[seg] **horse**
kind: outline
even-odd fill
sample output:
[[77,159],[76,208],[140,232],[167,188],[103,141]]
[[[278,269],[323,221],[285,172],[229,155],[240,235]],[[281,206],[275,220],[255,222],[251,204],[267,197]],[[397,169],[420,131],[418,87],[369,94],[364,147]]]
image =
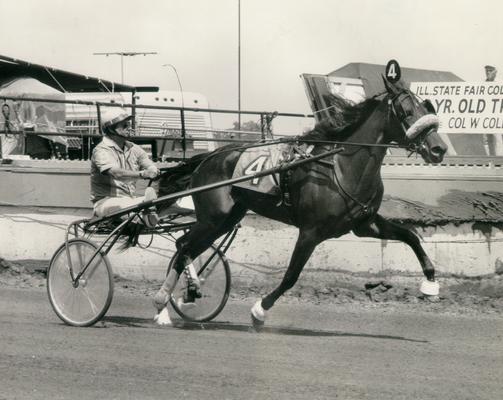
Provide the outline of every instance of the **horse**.
[[[324,120],[315,125],[313,130],[297,138],[314,146],[311,155],[320,154],[339,146],[344,148],[329,161],[307,163],[292,170],[289,177],[289,204],[278,205],[278,198],[235,186],[226,186],[192,195],[197,221],[188,232],[177,240],[177,253],[175,263],[153,300],[158,312],[154,318],[158,325],[170,325],[171,321],[166,307],[179,276],[190,263],[217,239],[230,230],[243,218],[248,210],[298,228],[298,237],[285,274],[277,287],[253,305],[251,315],[253,326],[263,326],[269,311],[283,294],[295,285],[303,268],[318,244],[330,238],[337,238],[352,231],[356,236],[400,241],[409,245],[417,257],[425,277],[419,290],[426,296],[438,296],[439,285],[435,278],[435,267],[423,249],[417,235],[411,230],[389,221],[378,213],[382,200],[384,189],[380,171],[388,147],[395,145],[412,148],[428,163],[440,163],[448,148],[437,133],[439,121],[429,100],[421,101],[400,81],[392,83],[383,76],[386,91],[356,105],[338,98],[337,106],[339,121]],[[237,162],[243,150],[239,145],[230,144],[172,169],[160,182],[160,196],[188,185],[193,188],[231,178]],[[197,297],[197,286],[193,295]]]

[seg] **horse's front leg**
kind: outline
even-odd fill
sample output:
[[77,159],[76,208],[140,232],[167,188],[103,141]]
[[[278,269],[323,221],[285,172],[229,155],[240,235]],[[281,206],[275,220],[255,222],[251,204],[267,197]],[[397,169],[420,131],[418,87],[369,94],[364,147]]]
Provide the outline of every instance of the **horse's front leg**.
[[436,299],[439,293],[439,285],[435,278],[435,270],[434,266],[421,245],[419,237],[410,230],[389,221],[380,215],[376,215],[369,223],[361,225],[353,230],[356,235],[362,237],[371,237],[388,240],[396,240],[401,241],[407,244],[411,247],[419,261],[426,279],[421,285],[420,290],[425,296],[432,296],[432,299]]
[[252,322],[255,327],[259,327],[263,325],[267,316],[267,311],[270,310],[279,297],[294,286],[303,268],[313,252],[320,240],[315,230],[301,230],[294,249],[289,265],[279,286],[261,300],[256,302],[251,311]]

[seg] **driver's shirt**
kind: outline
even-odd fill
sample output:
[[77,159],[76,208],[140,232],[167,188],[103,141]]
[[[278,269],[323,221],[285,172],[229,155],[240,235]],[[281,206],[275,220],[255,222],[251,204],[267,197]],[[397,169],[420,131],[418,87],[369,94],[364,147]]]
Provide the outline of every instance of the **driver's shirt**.
[[146,152],[139,146],[126,140],[123,150],[112,140],[105,136],[99,144],[93,150],[91,161],[91,201],[94,203],[106,197],[134,197],[136,188],[136,184],[137,178],[114,178],[105,172],[111,168],[116,167],[127,170],[136,171],[143,170],[155,165],[149,158]]

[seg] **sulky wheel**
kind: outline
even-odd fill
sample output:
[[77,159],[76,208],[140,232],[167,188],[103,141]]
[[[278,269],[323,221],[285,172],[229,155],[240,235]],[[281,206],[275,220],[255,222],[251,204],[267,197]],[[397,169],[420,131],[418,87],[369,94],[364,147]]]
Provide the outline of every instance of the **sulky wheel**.
[[[100,252],[92,258],[99,246],[88,240],[77,238],[69,241],[58,248],[51,260],[47,273],[47,289],[50,302],[57,316],[67,324],[74,326],[90,326],[100,320],[106,313],[111,303],[113,295],[113,276],[111,267],[106,255]],[[89,265],[78,281],[72,280],[72,271],[75,278],[89,262]]]
[[[193,261],[192,263],[198,275],[201,285],[201,297],[195,299],[194,303],[183,304],[183,299],[187,291],[188,284],[186,274],[182,273],[173,292],[170,302],[175,311],[186,321],[197,322],[209,321],[216,317],[224,307],[228,299],[231,285],[231,278],[230,269],[225,255],[219,250],[212,246]],[[176,252],[169,263],[168,272],[173,268],[174,263],[177,258]]]

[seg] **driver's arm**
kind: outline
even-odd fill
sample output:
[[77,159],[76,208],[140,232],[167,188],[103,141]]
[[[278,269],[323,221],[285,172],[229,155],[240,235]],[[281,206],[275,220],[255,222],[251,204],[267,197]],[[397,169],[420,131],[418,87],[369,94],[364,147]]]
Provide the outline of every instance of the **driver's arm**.
[[146,178],[146,177],[142,172],[144,171],[136,171],[124,169],[117,167],[113,167],[104,170],[100,173],[112,176],[114,179],[127,178]]
[[151,160],[146,156],[148,161],[144,160],[139,160],[141,170],[137,171],[124,169],[114,166],[102,172],[108,174],[116,179],[125,178],[133,178],[152,179],[158,176],[159,170]]
[[152,160],[149,158],[147,153],[141,148],[137,148],[138,153],[138,162],[143,175],[150,179],[152,179],[158,176],[160,172]]

